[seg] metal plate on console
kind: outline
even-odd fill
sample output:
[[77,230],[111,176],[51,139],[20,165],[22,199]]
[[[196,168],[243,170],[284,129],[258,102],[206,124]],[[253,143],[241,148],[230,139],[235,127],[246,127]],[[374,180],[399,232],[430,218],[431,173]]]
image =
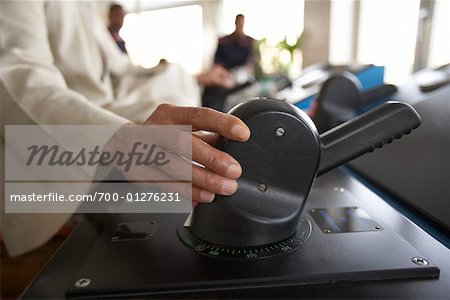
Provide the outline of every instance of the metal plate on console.
[[126,222],[118,224],[114,233],[112,236],[111,241],[124,241],[147,240],[154,237],[156,231],[157,221],[151,221],[149,222]]
[[364,210],[358,207],[329,207],[327,208],[318,208],[310,209],[309,212],[316,223],[324,233],[343,233],[354,232],[375,231],[379,231],[383,229],[380,225],[375,222]]

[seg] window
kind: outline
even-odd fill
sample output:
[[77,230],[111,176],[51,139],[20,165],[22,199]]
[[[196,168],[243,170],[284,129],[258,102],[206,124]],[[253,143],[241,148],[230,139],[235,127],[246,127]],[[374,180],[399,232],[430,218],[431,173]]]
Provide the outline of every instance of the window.
[[354,1],[331,0],[330,23],[330,39],[329,60],[331,64],[348,64],[353,62],[353,57],[355,17],[354,15],[356,2]]
[[413,69],[418,22],[420,0],[399,0],[395,1],[381,0],[367,0],[360,2],[359,32],[357,50],[357,60],[362,63],[369,63],[385,66],[385,81],[390,83],[399,84],[409,79]]
[[170,8],[151,10],[139,13],[131,13],[126,15],[120,34],[127,44],[127,49],[131,60],[136,64],[145,67],[151,67],[156,65],[162,57],[173,63],[178,63],[184,67],[189,73],[195,74],[201,71],[202,65],[203,34],[202,23],[202,8],[198,5],[189,5]]
[[434,14],[433,19],[430,46],[428,62],[428,65],[432,67],[437,67],[445,64],[450,63],[450,1],[441,0],[435,2]]
[[223,0],[222,17],[219,33],[223,35],[228,34],[234,31],[234,27],[235,16],[240,13],[245,14],[245,33],[256,39],[267,38],[269,42],[275,43],[281,40],[286,36],[290,39],[294,39],[303,32],[304,1],[300,0],[273,0],[269,1],[253,0]]

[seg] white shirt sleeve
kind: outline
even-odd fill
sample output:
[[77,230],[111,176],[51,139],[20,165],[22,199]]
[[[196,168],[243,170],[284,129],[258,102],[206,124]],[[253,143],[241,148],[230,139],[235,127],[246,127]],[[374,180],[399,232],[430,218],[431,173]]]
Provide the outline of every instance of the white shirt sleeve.
[[[38,124],[61,125],[79,124],[90,125],[121,125],[130,121],[95,104],[80,93],[69,88],[60,69],[56,67],[49,40],[48,21],[45,8],[48,3],[41,1],[2,1],[0,3],[0,98],[2,123],[9,124]],[[2,225],[2,236],[9,255],[13,256],[22,254],[44,243],[51,238],[64,222],[69,218],[71,214],[4,214],[3,201],[0,201]],[[70,51],[71,58],[76,63],[78,54],[84,49],[65,49],[61,51]],[[8,141],[1,139],[0,152],[3,161],[4,155],[3,151]],[[103,145],[109,140],[110,136],[102,136],[101,140],[97,141],[99,145]],[[83,83],[82,77],[79,82]]]
[[128,120],[96,105],[77,92],[68,88],[63,76],[54,63],[49,41],[45,11],[46,2],[40,1],[1,1],[0,6],[0,43],[1,47],[0,66],[0,81],[3,89],[2,96],[2,102],[14,101],[36,124],[126,124]]

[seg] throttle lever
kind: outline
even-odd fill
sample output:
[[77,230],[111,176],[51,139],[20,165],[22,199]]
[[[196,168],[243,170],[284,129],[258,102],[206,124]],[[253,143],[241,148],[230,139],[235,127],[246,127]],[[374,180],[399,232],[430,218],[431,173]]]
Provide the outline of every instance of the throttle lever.
[[221,150],[233,156],[241,165],[243,172],[238,180],[238,190],[233,195],[227,196],[217,195],[211,204],[200,204],[194,208],[190,226],[191,231],[198,239],[216,244],[240,247],[250,247],[270,244],[287,238],[296,232],[303,209],[315,178],[340,165],[397,138],[419,126],[421,119],[411,106],[397,102],[388,102],[319,136],[314,124],[304,112],[288,103],[272,99],[258,99],[236,106],[230,113],[240,118],[250,128],[251,136],[247,142],[236,142],[222,137],[216,146]]
[[372,152],[377,148],[381,148],[384,144],[389,143],[405,134],[409,134],[414,129],[418,127],[421,123],[421,119],[417,112],[408,104],[391,101],[383,104],[359,116],[331,129],[320,135],[321,143],[321,157],[317,177],[336,167],[368,152]]

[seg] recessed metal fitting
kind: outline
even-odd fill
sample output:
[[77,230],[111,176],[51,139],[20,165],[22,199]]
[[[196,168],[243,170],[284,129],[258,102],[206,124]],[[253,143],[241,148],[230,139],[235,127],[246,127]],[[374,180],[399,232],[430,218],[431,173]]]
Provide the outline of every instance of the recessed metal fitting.
[[91,279],[87,278],[82,278],[80,279],[75,282],[75,286],[78,288],[88,287],[87,286],[91,284]]
[[334,191],[338,192],[342,192],[341,193],[345,191],[345,189],[341,187],[334,187]]
[[421,257],[414,257],[410,260],[414,263],[421,266],[425,266],[429,264],[429,262],[425,259]]
[[280,127],[276,129],[276,135],[279,137],[283,136],[285,133],[285,129],[281,127]]
[[329,229],[324,229],[323,232],[326,233],[331,233],[331,230]]
[[261,183],[258,185],[258,189],[259,191],[264,193],[265,191],[266,193],[267,188],[268,188],[266,184],[262,183]]

